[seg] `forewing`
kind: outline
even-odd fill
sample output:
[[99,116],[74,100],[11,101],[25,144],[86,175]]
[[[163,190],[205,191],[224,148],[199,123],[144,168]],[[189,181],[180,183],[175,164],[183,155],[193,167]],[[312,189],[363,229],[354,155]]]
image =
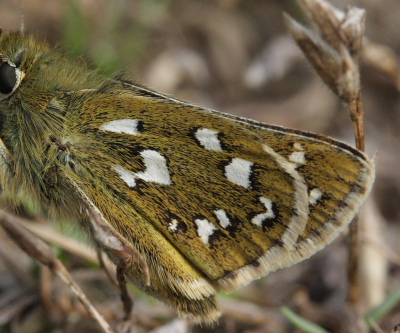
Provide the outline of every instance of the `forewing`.
[[[370,187],[372,168],[364,156],[335,141],[324,141],[310,134],[283,129],[210,111],[155,94],[127,87],[111,92],[106,89],[100,94],[87,95],[69,117],[70,132],[74,134],[74,157],[82,172],[90,172],[103,196],[96,196],[96,190],[92,198],[118,231],[128,236],[137,247],[147,253],[152,253],[160,241],[166,249],[156,256],[158,265],[173,265],[175,256],[194,271],[217,283],[223,289],[230,290],[277,269],[309,256],[330,241],[349,221],[357,210]],[[115,218],[115,209],[121,209],[125,217]],[[173,267],[168,271],[177,276],[183,272],[174,272]],[[112,203],[113,199],[118,197],[119,207]],[[104,193],[110,202],[102,203]]]

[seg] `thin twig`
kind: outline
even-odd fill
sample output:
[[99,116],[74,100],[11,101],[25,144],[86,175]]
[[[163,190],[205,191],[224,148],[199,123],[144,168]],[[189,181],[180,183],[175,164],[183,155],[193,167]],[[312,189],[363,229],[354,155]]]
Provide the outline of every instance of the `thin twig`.
[[360,239],[358,235],[359,229],[358,223],[359,223],[358,215],[356,215],[349,227],[349,238],[350,242],[348,258],[348,262],[347,271],[349,287],[348,294],[348,299],[351,304],[355,307],[359,304],[360,296],[360,273],[359,266],[360,244]]
[[25,27],[25,17],[24,4],[24,0],[21,0],[19,1],[20,5],[20,32],[23,33],[24,33]]
[[[325,0],[297,0],[308,17],[311,28],[304,26],[287,16],[285,18],[292,35],[303,52],[320,76],[333,92],[348,105],[355,132],[356,147],[361,151],[365,151],[365,137],[359,67],[358,57],[361,53],[365,24],[365,10],[355,7],[348,8],[345,12],[334,7]],[[354,218],[350,226],[350,240],[348,269],[349,289],[349,300],[356,312],[360,313],[360,274],[359,270],[360,244],[358,233],[358,218]]]
[[63,265],[61,261],[57,259],[49,246],[24,227],[19,221],[20,219],[15,216],[2,211],[0,213],[0,224],[7,233],[15,242],[18,246],[30,256],[49,268],[56,275],[69,286],[70,289],[93,318],[99,325],[105,333],[114,333],[110,326],[95,308]]
[[[104,253],[98,246],[96,249],[97,255],[100,265],[100,266],[105,272],[110,282],[116,287],[118,287],[118,283],[115,276],[111,271],[110,266],[105,262]],[[116,270],[116,268],[117,267],[113,266],[113,270]]]
[[[359,215],[356,215],[349,227],[349,238],[350,240],[348,266],[348,280],[349,286],[348,297],[349,301],[355,309],[359,308],[361,305],[360,272],[361,242],[359,234],[360,224]],[[355,98],[349,101],[348,105],[351,119],[353,123],[356,147],[358,150],[365,152],[365,140],[364,117],[363,104],[361,95],[361,91],[360,89]],[[357,69],[358,67],[358,60],[357,62]]]
[[349,102],[349,109],[351,117],[354,127],[356,147],[360,150],[364,152],[365,150],[365,140],[364,117],[363,104],[362,102],[361,93],[360,91],[355,99]]

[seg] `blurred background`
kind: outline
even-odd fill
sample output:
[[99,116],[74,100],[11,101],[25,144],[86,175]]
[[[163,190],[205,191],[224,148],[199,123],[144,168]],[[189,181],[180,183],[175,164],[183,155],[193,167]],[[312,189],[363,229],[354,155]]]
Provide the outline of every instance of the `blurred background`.
[[[213,109],[274,124],[315,132],[354,144],[353,127],[345,106],[320,80],[289,36],[283,22],[282,13],[287,12],[299,19],[302,15],[294,1],[250,0],[52,0],[25,0],[25,31],[43,36],[53,45],[60,45],[74,55],[85,59],[89,67],[98,68],[109,76],[123,70],[128,76],[158,91]],[[365,314],[380,304],[386,304],[388,295],[396,295],[400,286],[400,232],[399,228],[400,212],[400,78],[397,64],[400,51],[400,2],[396,0],[370,0],[348,1],[336,0],[330,2],[343,10],[350,4],[367,10],[365,50],[361,62],[361,68],[367,144],[367,153],[376,160],[377,176],[373,192],[364,209],[364,225],[361,238],[366,249],[362,259],[369,278],[362,281],[363,306]],[[284,306],[331,332],[345,332],[349,326],[349,317],[346,305],[347,279],[346,275],[347,245],[345,235],[309,260],[290,268],[276,272],[228,296],[221,295],[223,315],[219,326],[210,327],[189,326],[184,332],[300,332],[283,314],[280,307]],[[20,252],[0,230],[0,332],[98,332],[97,326],[89,319],[58,280],[39,270],[39,266]],[[95,302],[107,319],[114,323],[122,316],[118,293],[108,282],[104,274],[78,255],[72,255],[58,244],[54,249],[70,269],[77,281]],[[136,332],[153,331],[174,319],[173,312],[141,293],[134,291]],[[18,0],[0,0],[0,26],[5,30],[20,30],[20,9]],[[400,306],[397,305],[377,323],[376,332],[389,332],[400,319]],[[39,287],[48,283],[55,292],[44,302]],[[41,215],[24,212],[38,221]],[[65,223],[61,228],[66,234],[71,233]],[[52,223],[52,228],[61,229]]]

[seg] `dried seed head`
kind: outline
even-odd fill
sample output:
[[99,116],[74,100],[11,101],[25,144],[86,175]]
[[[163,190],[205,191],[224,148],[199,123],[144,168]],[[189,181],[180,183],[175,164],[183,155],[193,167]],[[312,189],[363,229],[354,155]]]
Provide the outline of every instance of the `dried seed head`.
[[363,35],[365,24],[365,10],[354,7],[350,8],[345,12],[339,10],[323,0],[298,0],[310,21],[310,27],[306,27],[297,22],[289,16],[285,14],[284,16],[290,32],[305,55],[324,81],[334,93],[347,102],[351,101],[358,95],[360,88],[360,83],[358,65],[358,57],[361,50]]

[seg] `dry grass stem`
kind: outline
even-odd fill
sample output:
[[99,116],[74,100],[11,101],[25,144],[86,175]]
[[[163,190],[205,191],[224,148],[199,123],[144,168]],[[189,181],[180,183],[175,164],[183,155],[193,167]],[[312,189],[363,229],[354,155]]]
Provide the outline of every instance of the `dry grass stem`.
[[51,273],[51,269],[46,266],[42,266],[41,272],[40,283],[40,288],[41,298],[45,309],[50,312],[54,311],[57,305],[54,301],[53,303],[52,294],[52,278],[53,274]]
[[97,255],[100,265],[101,268],[103,269],[111,283],[115,286],[118,287],[118,282],[116,276],[111,272],[116,272],[117,268],[112,263],[112,268],[109,264],[109,260],[107,256],[106,258],[105,255],[103,251],[98,247],[97,248]]
[[390,79],[398,90],[400,90],[400,70],[398,61],[397,56],[393,49],[385,45],[373,42],[366,38],[363,42],[363,48],[362,57],[365,63],[382,73]]
[[73,279],[60,260],[58,260],[48,245],[24,227],[19,221],[20,219],[15,216],[2,211],[0,214],[0,224],[6,231],[11,238],[15,241],[18,246],[30,256],[46,266],[66,284],[67,284],[72,292],[76,296],[92,317],[99,325],[105,333],[114,333],[110,326],[94,307],[80,288]]
[[[34,234],[46,242],[55,245],[68,252],[84,260],[98,265],[100,264],[97,256],[96,251],[81,243],[75,240],[56,231],[50,226],[46,224],[27,222],[23,220],[20,222],[29,230]],[[112,265],[109,260],[106,264],[109,266]]]
[[[354,7],[349,8],[345,11],[338,10],[327,2],[323,0],[298,0],[298,1],[309,20],[310,27],[305,27],[287,15],[285,20],[293,37],[307,58],[330,89],[347,104],[354,127],[356,146],[360,151],[365,151],[365,136],[363,118],[363,108],[361,96],[359,65],[359,55],[361,54],[366,15],[365,10]],[[360,312],[360,270],[359,266],[360,248],[360,242],[358,232],[358,218],[356,217],[350,227],[350,240],[348,272],[349,288],[348,297],[356,312]]]
[[373,330],[377,333],[385,333],[376,322],[372,321],[371,320],[370,325],[371,325]]
[[362,243],[366,243],[370,246],[374,247],[375,250],[381,252],[382,255],[389,261],[393,264],[399,267],[400,267],[400,256],[398,253],[394,251],[385,244],[383,243],[381,239],[377,241],[376,237],[371,237],[371,235],[368,235],[361,233],[361,239]]

